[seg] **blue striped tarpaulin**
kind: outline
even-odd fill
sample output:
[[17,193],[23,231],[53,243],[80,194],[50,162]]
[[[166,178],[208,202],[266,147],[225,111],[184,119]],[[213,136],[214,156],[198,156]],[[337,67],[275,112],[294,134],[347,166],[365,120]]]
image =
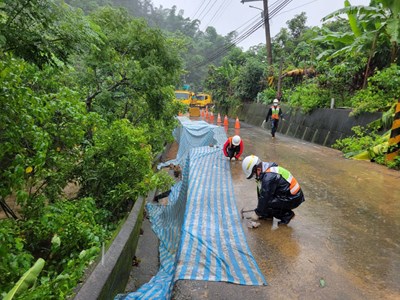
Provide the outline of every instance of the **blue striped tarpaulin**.
[[135,292],[124,295],[118,295],[115,299],[170,299],[174,283],[178,280],[194,280],[221,281],[247,285],[265,285],[266,282],[251,253],[246,241],[234,195],[229,162],[223,154],[222,147],[227,138],[223,128],[200,121],[192,121],[181,116],[180,125],[173,133],[179,144],[178,154],[174,162],[179,162],[183,168],[183,179],[172,187],[169,197],[168,205],[149,203],[146,206],[153,229],[160,241],[160,269],[157,275],[148,283],[144,285]]
[[176,263],[177,267],[175,272],[174,281],[182,279],[197,280],[222,281],[246,285],[254,285],[265,284],[265,281],[248,247],[241,225],[241,219],[236,204],[233,188],[229,162],[224,156],[220,147],[201,147],[190,150],[189,179],[185,216],[182,228],[182,235]]

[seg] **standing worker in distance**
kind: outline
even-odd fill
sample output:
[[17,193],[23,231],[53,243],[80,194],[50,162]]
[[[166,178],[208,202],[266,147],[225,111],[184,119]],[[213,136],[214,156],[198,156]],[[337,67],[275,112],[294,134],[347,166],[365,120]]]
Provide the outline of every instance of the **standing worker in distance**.
[[305,201],[303,193],[297,181],[288,170],[287,170],[273,162],[262,162],[256,155],[250,155],[245,158],[242,163],[242,168],[247,180],[256,175],[257,186],[258,204],[251,218],[254,222],[261,218],[272,218],[274,217],[280,220],[277,224],[288,224],[295,215],[295,213],[291,210],[297,207]]
[[265,121],[268,122],[270,117],[271,119],[271,133],[273,139],[275,137],[275,133],[277,129],[279,122],[279,120],[282,116],[282,111],[279,105],[278,106],[279,102],[278,98],[273,100],[273,104],[269,109]]
[[223,147],[223,151],[225,156],[230,158],[231,161],[234,156],[236,160],[241,160],[241,154],[243,153],[244,147],[243,141],[241,140],[240,136],[236,135],[228,138]]

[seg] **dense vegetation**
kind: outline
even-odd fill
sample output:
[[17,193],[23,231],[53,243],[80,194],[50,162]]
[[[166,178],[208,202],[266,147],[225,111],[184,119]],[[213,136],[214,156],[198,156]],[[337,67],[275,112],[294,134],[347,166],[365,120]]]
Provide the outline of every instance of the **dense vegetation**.
[[[171,132],[175,125],[174,116],[183,108],[173,100],[173,90],[185,83],[198,90],[211,91],[220,110],[235,111],[243,102],[258,101],[269,103],[277,94],[279,70],[284,74],[281,93],[285,102],[306,112],[318,107],[328,107],[334,97],[338,106],[352,107],[355,114],[367,111],[382,111],[388,124],[400,90],[399,77],[400,6],[395,0],[373,0],[369,7],[347,7],[326,17],[329,21],[321,27],[307,28],[305,12],[297,16],[273,38],[273,65],[267,65],[265,45],[257,45],[246,51],[235,46],[236,31],[221,37],[212,26],[203,32],[199,30],[199,20],[191,20],[175,7],[166,9],[154,7],[150,1],[99,0],[95,1],[17,0],[0,0],[0,201],[16,201],[19,211],[9,214],[10,219],[0,221],[0,294],[4,295],[14,287],[10,298],[17,295],[22,299],[42,299],[65,298],[78,283],[86,266],[94,260],[137,198],[158,186],[171,184],[169,177],[152,171],[153,160],[167,142],[172,140]],[[352,153],[383,143],[377,132],[383,123],[377,122],[373,128],[355,130],[356,137],[337,142],[336,147]],[[31,274],[22,285],[16,283],[29,268]],[[373,159],[383,163],[382,155]],[[29,287],[37,277],[35,288]],[[340,18],[346,13],[349,20]],[[301,70],[294,76],[293,69]],[[392,167],[400,165],[398,160]]]
[[[20,209],[12,214],[16,219],[2,220],[0,228],[0,294],[4,294],[16,286],[10,295],[23,299],[42,299],[65,298],[78,283],[87,264],[95,259],[101,249],[137,198],[159,185],[168,185],[168,177],[160,173],[154,174],[152,166],[155,156],[163,149],[165,142],[172,139],[171,132],[175,125],[174,117],[180,109],[179,104],[172,101],[175,82],[179,79],[182,64],[175,41],[161,34],[158,29],[149,27],[144,20],[135,19],[124,10],[110,7],[101,7],[85,15],[81,11],[60,2],[36,0],[28,1],[9,1],[1,1],[0,50],[0,107],[0,200],[16,201]],[[37,261],[23,285],[16,281]],[[38,280],[35,289],[27,289],[37,276]]]

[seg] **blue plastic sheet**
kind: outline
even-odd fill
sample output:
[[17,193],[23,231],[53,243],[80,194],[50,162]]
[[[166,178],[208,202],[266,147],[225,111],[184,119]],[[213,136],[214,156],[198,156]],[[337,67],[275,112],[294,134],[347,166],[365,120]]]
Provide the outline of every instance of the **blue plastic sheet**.
[[221,281],[246,285],[265,285],[266,281],[250,251],[241,224],[241,219],[236,204],[233,188],[229,162],[223,154],[222,147],[227,138],[223,128],[200,121],[192,121],[185,117],[179,117],[180,126],[176,128],[173,134],[179,145],[177,158],[164,164],[179,163],[183,168],[182,180],[172,187],[167,205],[148,203],[146,206],[152,227],[160,242],[160,269],[157,275],[149,282],[134,292],[124,295],[118,295],[115,299],[170,299],[174,283],[178,280],[194,280]]

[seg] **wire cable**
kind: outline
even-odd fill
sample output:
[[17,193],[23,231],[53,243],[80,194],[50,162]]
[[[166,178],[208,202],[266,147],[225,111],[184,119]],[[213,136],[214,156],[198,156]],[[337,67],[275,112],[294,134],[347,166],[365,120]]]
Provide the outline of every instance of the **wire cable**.
[[[227,6],[231,3],[227,2],[230,0],[225,0],[225,1],[221,3],[221,4],[214,14],[205,27],[206,29],[209,26],[212,21],[216,18],[217,14],[219,14],[218,17],[222,15],[226,10]],[[229,1],[231,2],[234,0]]]
[[199,19],[201,23],[201,18],[201,17],[203,13],[208,7],[209,5],[212,1],[213,0],[209,0],[206,5],[202,10],[199,15],[197,19]]
[[195,17],[205,3],[206,1],[207,0],[203,0],[201,4],[197,9],[195,13],[192,15],[191,19],[194,20],[195,18]]
[[[259,29],[265,24],[264,20],[261,20],[250,27],[247,31],[242,34],[238,36],[232,41],[213,53],[209,56],[205,58],[205,60],[194,65],[195,68],[206,65],[211,62],[225,54],[232,48],[250,36]],[[273,8],[274,7],[268,15],[269,20],[275,16],[285,7],[294,0],[278,0],[273,4]]]

